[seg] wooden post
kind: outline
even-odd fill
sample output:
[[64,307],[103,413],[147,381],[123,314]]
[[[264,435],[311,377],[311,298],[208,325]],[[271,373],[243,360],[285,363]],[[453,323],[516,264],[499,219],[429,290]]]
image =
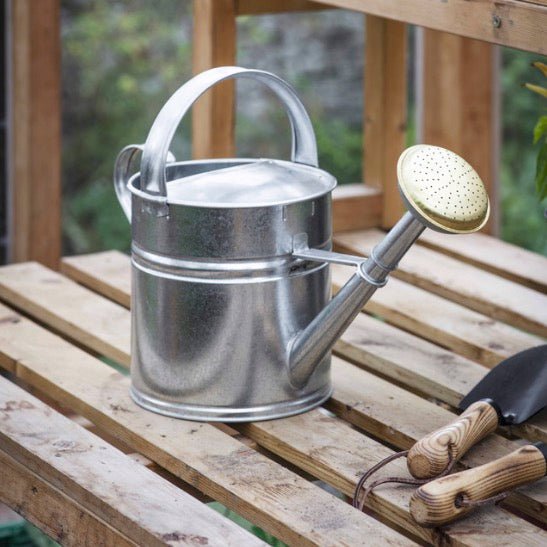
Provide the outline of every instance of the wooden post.
[[9,121],[10,165],[9,188],[11,216],[9,230],[10,248],[9,257],[11,261],[35,260],[55,269],[59,266],[61,250],[61,122],[60,99],[60,15],[59,0],[40,0],[39,6],[32,0],[17,0],[10,3],[10,14],[11,42],[9,47],[11,72],[9,80],[10,117]]
[[364,98],[364,164],[363,169],[365,182],[383,190],[382,227],[390,227],[403,215],[404,208],[397,189],[396,166],[398,158],[405,146],[407,111],[406,53],[407,49],[407,33],[405,24],[395,21],[366,15]]
[[[236,0],[194,0],[194,18],[193,65],[194,73],[198,73],[207,69],[219,66],[236,64]],[[234,81],[220,83],[199,99],[193,109],[192,146],[193,158],[230,157],[235,156],[234,119],[235,93]]]
[[491,219],[484,231],[496,234],[498,223],[497,166],[499,142],[499,134],[496,121],[499,114],[498,109],[497,62],[496,47],[484,42],[424,28],[423,43],[422,107],[423,115],[423,142],[448,148],[464,157],[476,170],[486,185],[491,201]]

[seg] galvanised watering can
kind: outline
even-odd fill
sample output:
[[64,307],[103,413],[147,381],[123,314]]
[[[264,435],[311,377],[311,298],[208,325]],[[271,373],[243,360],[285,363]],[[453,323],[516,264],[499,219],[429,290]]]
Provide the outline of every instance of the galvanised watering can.
[[[422,144],[405,150],[398,163],[399,188],[409,210],[367,258],[332,253],[331,194],[337,183],[333,176],[318,168],[315,137],[310,119],[292,87],[271,73],[235,67],[219,67],[199,74],[177,90],[160,111],[144,144],[125,147],[117,157],[114,179],[118,198],[132,226],[132,397],[140,406],[166,415],[193,420],[237,422],[277,418],[304,412],[324,402],[331,394],[330,366],[332,346],[377,288],[384,286],[388,275],[426,226],[447,233],[464,233],[479,230],[487,220],[490,206],[483,184],[471,166],[450,151]],[[287,111],[292,131],[292,161],[265,159],[221,159],[176,162],[168,150],[180,121],[200,95],[218,82],[232,78],[244,78],[259,81],[275,93]],[[330,262],[351,265],[356,272],[332,300],[329,269]],[[141,170],[127,180],[133,154],[142,151]]]

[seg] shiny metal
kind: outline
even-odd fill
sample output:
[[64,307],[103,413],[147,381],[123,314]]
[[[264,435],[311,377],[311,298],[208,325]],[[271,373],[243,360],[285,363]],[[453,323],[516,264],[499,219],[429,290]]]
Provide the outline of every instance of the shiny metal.
[[430,228],[447,233],[470,233],[481,229],[488,221],[490,209],[488,196],[482,181],[471,165],[458,155],[441,147],[421,144],[406,149],[400,156],[397,167],[399,186],[402,196],[409,210],[417,215]]
[[[118,198],[132,224],[132,397],[143,407],[167,415],[196,420],[245,421],[275,418],[299,413],[321,404],[331,394],[330,351],[334,343],[376,289],[385,285],[389,273],[425,227],[430,217],[421,218],[417,207],[405,215],[367,259],[331,252],[331,192],[337,182],[331,175],[317,168],[315,137],[307,113],[289,85],[268,73],[225,66],[199,75],[178,90],[157,116],[144,147],[135,144],[121,151],[115,167],[115,184]],[[244,76],[264,83],[276,92],[290,117],[293,141],[291,161],[244,159],[201,160],[165,163],[176,125],[200,94],[220,80]],[[330,302],[329,262],[354,266],[355,274]],[[137,151],[143,151],[140,172],[127,179],[132,158]],[[127,206],[131,194],[131,212]]]

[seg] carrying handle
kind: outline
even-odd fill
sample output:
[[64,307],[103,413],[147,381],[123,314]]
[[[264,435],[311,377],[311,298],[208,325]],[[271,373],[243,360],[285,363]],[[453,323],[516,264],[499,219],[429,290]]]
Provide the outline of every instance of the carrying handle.
[[539,448],[533,445],[527,445],[505,456],[481,466],[440,478],[421,486],[413,495],[410,502],[410,512],[415,521],[424,526],[439,526],[447,523],[466,514],[482,502],[514,488],[538,480],[546,475],[547,468],[545,456]]
[[[132,219],[131,208],[131,193],[127,185],[130,178],[131,168],[135,154],[144,150],[144,145],[138,144],[133,144],[125,147],[120,151],[115,161],[113,179],[115,191],[119,202],[126,217],[130,224]],[[172,162],[176,161],[174,155],[169,151],[167,155],[167,162]]]
[[169,148],[175,132],[182,119],[195,101],[207,90],[219,82],[233,78],[248,78],[262,82],[276,94],[283,104],[290,120],[292,135],[292,161],[317,167],[317,154],[315,137],[310,119],[303,105],[290,85],[275,75],[265,71],[230,66],[210,69],[197,75],[182,86],[175,92],[159,112],[149,132],[144,148],[141,164],[141,189],[151,194],[166,197],[165,165]]
[[407,465],[410,472],[415,478],[420,479],[434,478],[444,471],[450,463],[458,461],[471,447],[496,429],[499,423],[498,411],[486,399],[471,404],[465,411],[449,424],[424,437],[413,445],[407,456]]

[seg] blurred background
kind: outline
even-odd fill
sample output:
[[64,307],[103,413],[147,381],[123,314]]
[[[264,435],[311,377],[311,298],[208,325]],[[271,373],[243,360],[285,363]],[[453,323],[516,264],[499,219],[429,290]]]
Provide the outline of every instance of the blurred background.
[[[127,144],[143,142],[158,111],[171,94],[191,76],[192,2],[167,0],[62,0],[63,171],[63,254],[74,254],[113,248],[127,251],[129,247],[129,227],[116,200],[111,181],[113,162],[119,150]],[[362,151],[362,79],[364,28],[362,15],[343,11],[322,11],[238,18],[238,64],[272,71],[293,84],[297,89],[313,120],[318,141],[321,168],[333,173],[341,183],[361,181]],[[533,127],[546,102],[521,86],[525,81],[541,83],[541,75],[529,65],[542,56],[501,47],[501,124],[502,140],[500,177],[501,237],[505,240],[547,255],[547,233],[543,207],[535,194],[534,179],[537,149],[532,142]],[[287,157],[289,153],[289,133],[285,115],[268,93],[251,83],[238,83],[238,104],[236,128],[238,156]],[[415,141],[413,66],[416,32],[413,28],[410,34],[408,145]],[[191,156],[190,122],[187,118],[179,129],[173,150],[178,160]]]

